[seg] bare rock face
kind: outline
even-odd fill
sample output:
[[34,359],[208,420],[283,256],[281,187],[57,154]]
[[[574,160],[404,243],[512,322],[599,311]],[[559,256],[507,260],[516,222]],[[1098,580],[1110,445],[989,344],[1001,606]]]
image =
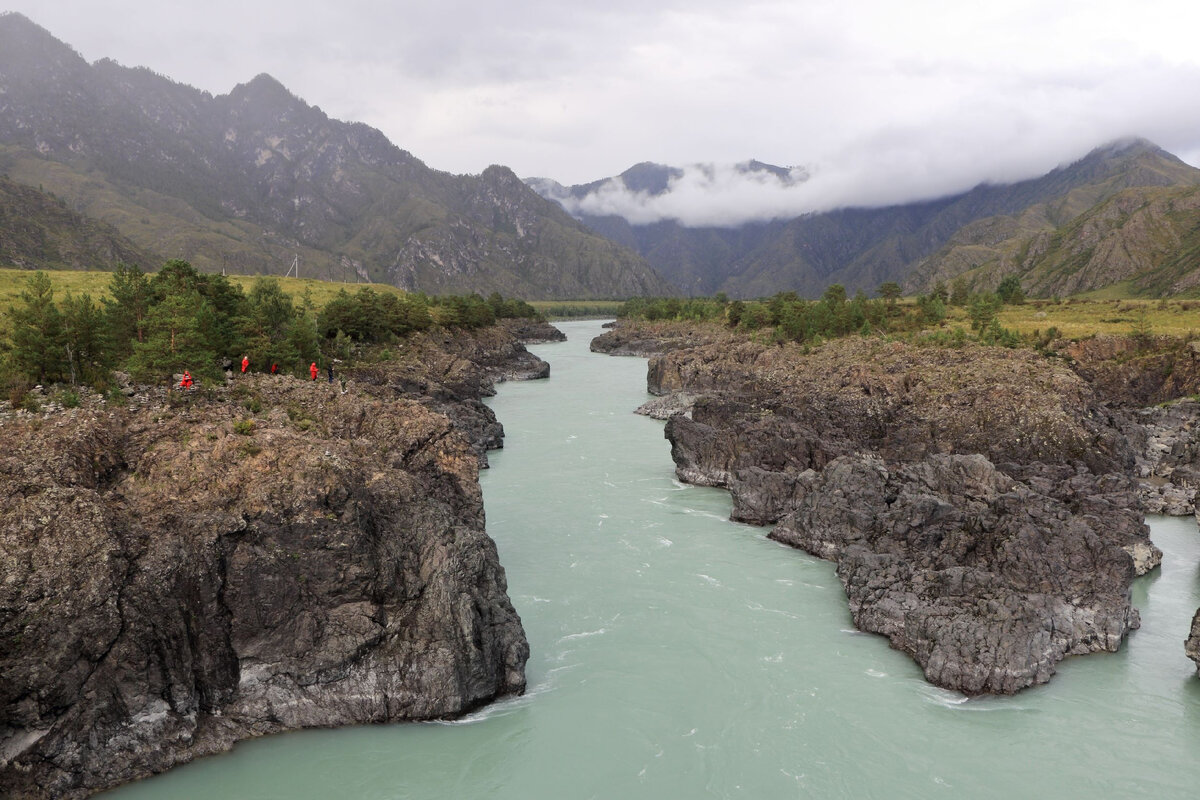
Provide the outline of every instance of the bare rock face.
[[80,408],[49,417],[0,421],[0,478],[9,497],[0,516],[0,796],[16,798],[80,797],[228,747],[240,739],[294,728],[450,717],[523,688],[528,646],[518,617],[507,597],[504,572],[485,529],[476,455],[449,419],[415,402],[271,376],[255,376],[241,381],[231,395],[200,393],[132,409]]
[[613,355],[646,357],[665,353],[675,349],[688,348],[719,341],[727,341],[733,339],[733,334],[721,328],[713,326],[701,327],[686,323],[663,322],[628,324],[624,321],[618,321],[611,329],[593,339],[589,346],[591,351]]
[[851,337],[811,350],[734,340],[666,350],[648,363],[648,390],[661,396],[694,395],[690,413],[671,416],[665,429],[680,480],[730,489],[735,520],[776,526],[769,536],[835,562],[857,626],[884,635],[921,665],[931,683],[971,694],[1010,693],[1048,680],[1064,656],[1116,648],[1139,619],[1129,600],[1131,579],[1157,566],[1162,555],[1148,538],[1133,474],[1138,452],[1118,427],[1127,418],[1098,401],[1089,385],[1066,366],[1030,352],[978,347],[946,349]]
[[982,456],[938,455],[893,469],[876,456],[843,456],[808,478],[804,495],[769,537],[835,561],[857,627],[888,636],[893,645],[917,659],[931,682],[970,693],[1010,693],[1050,678],[1058,661],[1070,654],[1116,650],[1128,631],[1138,627],[1138,613],[1129,606],[1127,588],[1134,575],[1134,566],[1114,528],[1130,541],[1139,539],[1141,523],[1136,511],[1111,502],[1105,515],[1073,513],[1069,505],[1039,493],[1001,473]]
[[563,334],[548,323],[534,323],[524,320],[503,320],[497,326],[475,330],[454,332],[439,330],[413,335],[398,344],[392,358],[380,363],[356,366],[347,374],[363,390],[384,398],[399,394],[419,401],[431,409],[448,416],[469,438],[482,468],[488,467],[486,451],[503,447],[504,430],[493,411],[479,398],[495,395],[495,383],[511,380],[530,380],[550,377],[550,364],[525,350],[522,336],[537,341],[557,341],[553,333]]
[[548,322],[523,319],[506,319],[499,322],[522,344],[537,344],[566,341],[567,337],[560,329]]
[[1192,661],[1196,663],[1198,672],[1200,672],[1200,610],[1198,610],[1194,616],[1192,622],[1189,635],[1185,642],[1185,653]]
[[1200,487],[1200,403],[1189,398],[1175,402],[1133,410],[1123,428],[1137,455],[1136,469],[1143,505],[1147,513],[1183,516],[1196,513],[1196,494]]

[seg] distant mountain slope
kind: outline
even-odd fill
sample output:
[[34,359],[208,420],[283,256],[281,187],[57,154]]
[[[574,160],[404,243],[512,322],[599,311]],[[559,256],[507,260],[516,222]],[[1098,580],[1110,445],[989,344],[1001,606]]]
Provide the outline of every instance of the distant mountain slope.
[[[924,202],[879,208],[852,208],[730,228],[685,227],[671,220],[636,226],[619,217],[581,217],[592,229],[639,251],[663,276],[693,295],[724,291],[734,296],[761,296],[788,289],[816,297],[832,282],[869,292],[885,281],[896,281],[915,291],[1005,257],[1014,257],[1032,234],[1053,231],[1121,191],[1133,187],[1200,186],[1200,172],[1145,140],[1127,140],[1096,149],[1081,160],[1037,178],[1009,185],[982,185],[960,195]],[[564,189],[572,196],[599,183]],[[1093,279],[1103,280],[1104,270],[1093,270]],[[534,184],[544,194],[547,186]]]
[[0,175],[0,267],[14,267],[26,269],[112,269],[119,263],[135,264],[145,268],[157,261],[108,225],[83,217],[67,209],[61,201],[36,189],[16,183]]
[[990,216],[963,227],[937,252],[917,265],[908,278],[909,288],[918,290],[962,275],[974,289],[994,288],[1006,275],[1019,274],[1027,291],[1039,295],[1064,295],[1129,281],[1133,291],[1143,294],[1172,294],[1194,288],[1200,280],[1196,249],[1187,247],[1200,222],[1196,209],[1200,172],[1147,150],[1133,158],[1130,171],[1073,190],[1048,203],[1035,204],[1014,215]]
[[993,245],[985,246],[970,243],[981,238],[979,229],[966,229],[948,246],[920,267],[938,275],[960,275],[975,289],[994,288],[1006,275],[1017,274],[1027,292],[1038,296],[1063,296],[1116,284],[1126,284],[1130,293],[1148,296],[1169,295],[1200,290],[1200,187],[1138,187],[1122,190],[1060,226],[1035,225],[1044,218],[1040,209],[1032,208],[1023,224],[1005,226],[1006,217],[978,222],[997,231]]
[[555,204],[544,201],[504,168],[493,167],[480,176],[458,176],[433,170],[367,125],[339,122],[303,102],[266,74],[216,97],[143,69],[129,69],[107,60],[90,65],[71,49],[19,14],[0,15],[0,142],[8,175],[21,182],[43,185],[81,212],[110,223],[148,251],[167,257],[183,257],[208,270],[283,272],[298,256],[304,274],[340,279],[358,277],[426,291],[494,291],[533,298],[622,296],[671,290],[639,256],[590,232]]

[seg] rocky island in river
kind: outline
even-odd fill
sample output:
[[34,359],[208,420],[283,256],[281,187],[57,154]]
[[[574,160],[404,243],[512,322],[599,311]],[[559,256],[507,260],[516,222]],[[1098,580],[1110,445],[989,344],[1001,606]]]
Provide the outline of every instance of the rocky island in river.
[[[733,496],[733,519],[773,526],[770,537],[835,562],[856,626],[885,636],[919,663],[931,683],[970,694],[1011,693],[1048,680],[1066,655],[1115,650],[1140,621],[1130,602],[1130,582],[1156,566],[1161,558],[1143,522],[1143,504],[1160,494],[1173,470],[1185,480],[1196,449],[1190,438],[1195,416],[1183,408],[1151,428],[1130,408],[1139,398],[1118,396],[1084,375],[1111,375],[1114,361],[1098,353],[1071,363],[1026,350],[969,345],[960,348],[926,347],[878,338],[847,337],[811,349],[793,343],[765,344],[718,327],[624,322],[592,343],[594,351],[649,355],[648,390],[659,397],[641,410],[664,419],[678,478],[687,482],[727,488]],[[1181,375],[1194,355],[1185,347],[1176,354]],[[1162,440],[1171,430],[1176,444],[1164,457]],[[1187,651],[1196,659],[1198,639],[1195,626]],[[1194,507],[1183,502],[1173,511],[1190,514]],[[1180,391],[1159,381],[1158,392]]]
[[[0,587],[0,796],[16,798],[81,797],[229,747],[240,739],[297,728],[451,717],[524,688],[528,645],[485,523],[477,472],[485,448],[499,446],[502,430],[480,400],[495,380],[545,376],[549,366],[527,353],[509,325],[473,331],[425,332],[403,343],[395,359],[347,372],[348,390],[335,383],[268,375],[242,376],[229,387],[190,393],[138,390],[124,407],[87,399],[79,407],[42,414],[10,414],[0,421],[0,475],[9,497],[0,513],[0,551],[5,575]],[[515,332],[533,338],[558,333],[546,327]]]

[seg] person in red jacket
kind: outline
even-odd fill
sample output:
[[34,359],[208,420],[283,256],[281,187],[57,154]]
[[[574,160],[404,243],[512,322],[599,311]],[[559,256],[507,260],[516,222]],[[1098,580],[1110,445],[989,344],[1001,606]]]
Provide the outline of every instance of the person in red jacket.
[[312,381],[316,381],[319,371],[315,362],[310,365],[310,373]]
[[270,369],[271,374],[273,375],[277,374],[278,370],[278,367],[276,363],[272,363]]
[[183,389],[190,389],[193,385],[193,379],[189,372],[186,369],[183,373],[179,386]]
[[241,364],[241,371],[244,375],[247,372],[249,364],[249,360],[247,355],[244,355]]

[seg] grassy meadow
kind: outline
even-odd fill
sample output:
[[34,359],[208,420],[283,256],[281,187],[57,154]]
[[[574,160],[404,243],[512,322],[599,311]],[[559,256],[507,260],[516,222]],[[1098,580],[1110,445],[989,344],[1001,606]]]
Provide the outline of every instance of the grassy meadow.
[[[1061,336],[1070,339],[1078,339],[1094,335],[1127,335],[1135,333],[1184,337],[1200,335],[1200,300],[1094,299],[1069,299],[1060,302],[1033,300],[1020,305],[1004,307],[997,316],[1000,325],[1022,334],[1045,333],[1050,327],[1057,328]],[[948,320],[970,327],[964,309],[954,307]]]

